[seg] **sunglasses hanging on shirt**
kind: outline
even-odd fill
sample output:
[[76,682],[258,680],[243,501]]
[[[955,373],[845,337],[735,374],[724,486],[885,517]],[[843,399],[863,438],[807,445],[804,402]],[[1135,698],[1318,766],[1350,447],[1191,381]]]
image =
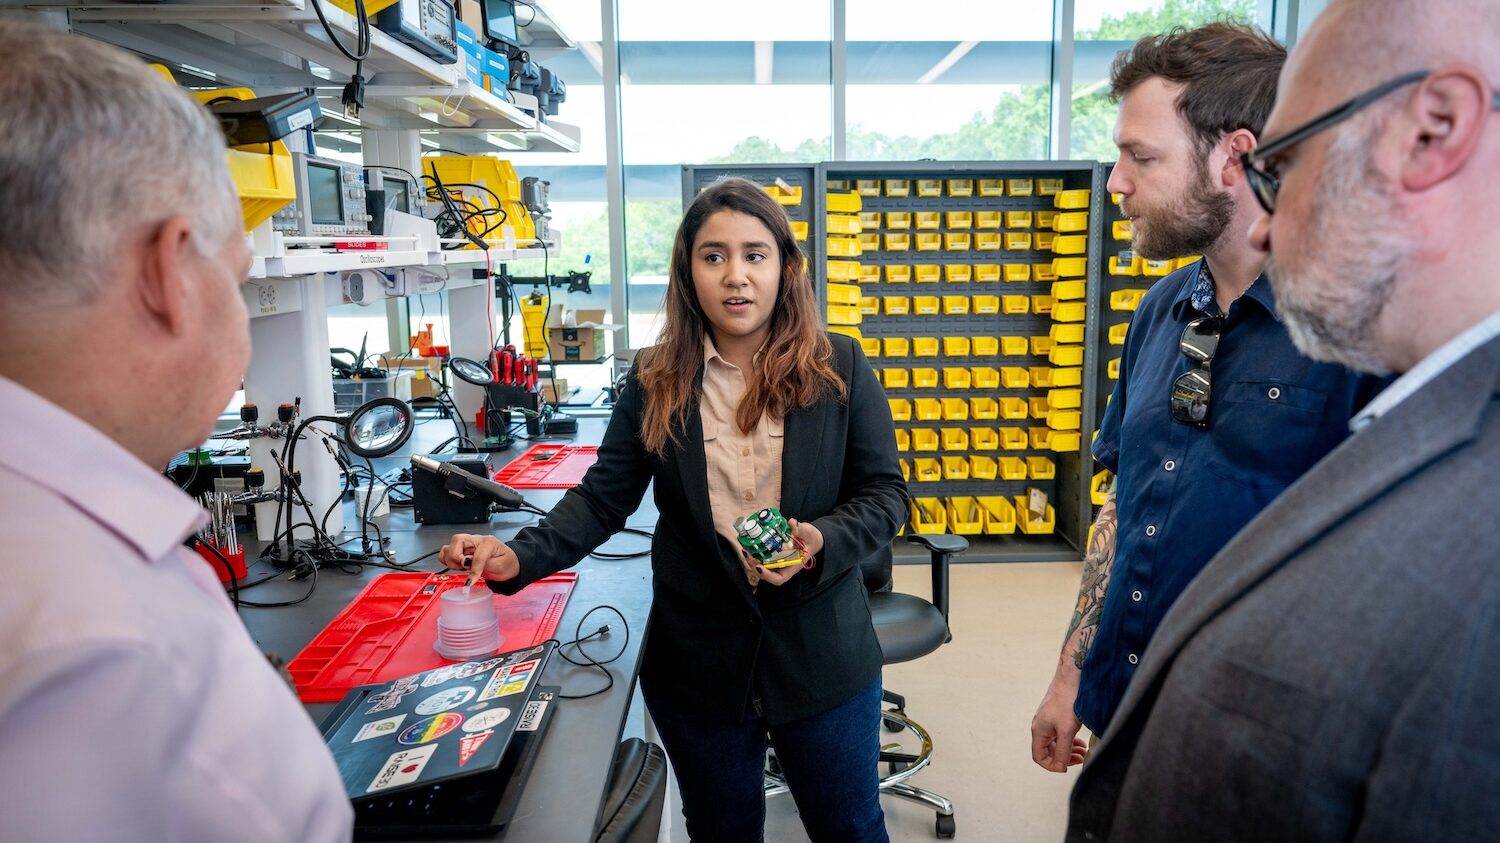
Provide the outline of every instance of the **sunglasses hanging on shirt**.
[[1224,319],[1218,316],[1208,316],[1194,320],[1187,325],[1180,340],[1179,348],[1196,366],[1178,377],[1174,383],[1170,400],[1171,417],[1176,421],[1205,431],[1209,428],[1211,387],[1211,363],[1218,347]]

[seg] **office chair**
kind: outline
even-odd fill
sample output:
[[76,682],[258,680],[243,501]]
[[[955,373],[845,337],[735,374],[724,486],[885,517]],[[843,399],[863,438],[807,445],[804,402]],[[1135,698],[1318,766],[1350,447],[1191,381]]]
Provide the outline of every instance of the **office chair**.
[[659,834],[665,799],[667,770],[664,752],[658,745],[633,738],[620,743],[613,761],[596,843],[655,843]]
[[[861,563],[861,571],[868,594],[873,623],[886,665],[919,659],[952,639],[948,623],[949,607],[949,570],[952,557],[968,550],[968,540],[958,535],[911,534],[907,541],[925,546],[931,554],[932,600],[892,591],[893,558],[889,550]],[[888,767],[879,784],[882,792],[928,805],[936,811],[935,835],[939,838],[953,838],[956,831],[952,801],[906,782],[930,763],[933,745],[929,732],[906,715],[904,697],[887,688],[883,690],[883,702],[891,707],[882,712],[882,724],[889,732],[911,731],[920,742],[921,750],[914,755],[883,746],[879,761]],[[768,760],[766,796],[788,792],[773,754]]]

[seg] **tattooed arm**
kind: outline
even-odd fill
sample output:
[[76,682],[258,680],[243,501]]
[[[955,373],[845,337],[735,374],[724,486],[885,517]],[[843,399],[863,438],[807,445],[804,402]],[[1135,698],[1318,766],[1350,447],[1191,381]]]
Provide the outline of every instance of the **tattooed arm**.
[[1065,772],[1068,766],[1081,763],[1087,754],[1087,744],[1077,737],[1082,725],[1073,710],[1080,683],[1081,667],[1093,644],[1098,628],[1115,556],[1117,519],[1115,494],[1111,492],[1097,517],[1083,562],[1083,574],[1077,602],[1051,682],[1031,725],[1033,760],[1045,769],[1055,772]]

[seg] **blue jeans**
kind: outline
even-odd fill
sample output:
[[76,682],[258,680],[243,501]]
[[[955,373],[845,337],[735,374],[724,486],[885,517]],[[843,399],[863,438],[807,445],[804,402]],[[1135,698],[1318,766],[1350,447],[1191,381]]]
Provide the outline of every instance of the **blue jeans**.
[[745,720],[735,725],[681,710],[670,700],[653,695],[642,683],[642,692],[660,738],[674,768],[690,839],[707,843],[759,843],[764,840],[765,808],[763,777],[767,746],[773,746],[809,838],[816,843],[889,843],[878,793],[878,767],[881,684],[879,677],[871,685],[834,709],[788,724],[769,726],[752,707]]

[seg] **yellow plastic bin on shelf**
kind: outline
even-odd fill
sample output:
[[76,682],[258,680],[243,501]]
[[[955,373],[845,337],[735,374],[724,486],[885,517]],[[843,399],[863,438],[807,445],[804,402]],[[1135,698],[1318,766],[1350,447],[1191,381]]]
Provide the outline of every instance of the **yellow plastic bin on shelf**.
[[826,239],[828,254],[835,257],[860,257],[863,252],[858,237],[831,236]]
[[850,326],[830,325],[827,330],[831,333],[835,333],[845,335],[862,342],[864,338],[858,327]]
[[1001,382],[1004,388],[1011,389],[1023,389],[1028,388],[1030,384],[1028,371],[1024,368],[1018,367],[1004,367],[1000,368]]
[[1072,210],[1087,209],[1090,203],[1091,190],[1087,189],[1075,189],[1073,190],[1064,190],[1057,193],[1054,198],[1054,206],[1059,209]]
[[881,268],[878,264],[862,264],[859,277],[859,283],[864,284],[873,284],[880,282]]
[[858,233],[856,237],[860,245],[862,253],[875,252],[880,250],[881,236],[878,232],[865,232],[863,233]]
[[972,277],[972,267],[967,264],[948,264],[943,267],[945,279],[949,282],[954,283],[966,283],[970,281]]
[[1019,197],[1030,196],[1033,194],[1034,184],[1032,179],[1026,178],[1018,178],[1014,179],[1008,179],[1006,183],[1007,191],[1007,195],[1014,197]]
[[1087,231],[1089,216],[1088,211],[1070,211],[1072,212],[1059,213],[1054,217],[1051,227],[1056,232],[1063,233]]
[[1107,332],[1108,342],[1113,345],[1124,345],[1129,327],[1129,322],[1115,324],[1109,328]]
[[959,535],[977,535],[983,533],[984,523],[983,512],[978,505],[975,498],[967,496],[948,498],[947,507],[947,516],[951,533]]
[[967,480],[969,476],[969,463],[967,458],[963,456],[945,456],[941,457],[943,468],[943,475],[945,480]]
[[1076,387],[1082,384],[1082,369],[1078,367],[1060,367],[1052,370],[1052,379],[1054,387]]
[[981,251],[997,251],[1001,249],[1002,243],[1002,235],[997,232],[989,232],[981,231],[975,233],[974,242],[974,249]]
[[1006,282],[1023,282],[1031,280],[1031,267],[1027,264],[1021,264],[1006,264],[1003,268],[1003,277]]
[[990,390],[999,388],[999,370],[993,367],[974,367],[970,370],[973,388],[978,389]]
[[905,197],[910,195],[910,181],[906,179],[888,179],[884,181],[885,196],[894,197]]
[[947,227],[951,229],[970,229],[973,225],[973,212],[969,211],[950,211],[945,214]]
[[1002,297],[1002,312],[1008,315],[1021,315],[1030,312],[1030,298],[1025,295],[1006,295]]
[[1059,302],[1055,304],[1052,313],[1053,320],[1057,322],[1082,322],[1086,320],[1087,307],[1086,302],[1072,301],[1074,302]]
[[942,195],[942,181],[939,179],[916,179],[916,192],[918,197],[937,197]]
[[1018,526],[1022,533],[1030,535],[1053,534],[1055,527],[1055,507],[1051,504],[1045,504],[1045,514],[1039,517],[1029,510],[1027,496],[1015,496],[1014,501],[1018,517]]
[[903,337],[887,337],[882,339],[884,357],[904,357],[910,355],[910,339]]
[[838,191],[841,192],[851,190],[851,182],[847,179],[828,179],[825,184],[826,190],[830,192]]
[[1091,502],[1098,507],[1106,504],[1109,492],[1105,490],[1113,475],[1106,469],[1095,473],[1091,479],[1090,488]]
[[1000,339],[994,336],[981,335],[971,338],[971,354],[982,357],[994,357],[1000,353]]
[[1022,428],[1014,427],[1003,427],[999,429],[1000,447],[1006,451],[1025,450],[1029,447],[1028,430]]
[[1032,248],[1032,235],[1029,233],[1017,232],[1006,232],[1004,235],[1004,248],[1008,250],[1027,250]]
[[906,388],[910,385],[910,374],[908,370],[904,368],[886,368],[883,372],[883,380],[885,388],[889,389]]
[[1033,312],[1039,315],[1051,314],[1054,304],[1054,298],[1050,295],[1036,294],[1031,296],[1031,307]]
[[1034,243],[1035,250],[1043,251],[1052,251],[1058,235],[1050,231],[1040,231],[1035,234]]
[[965,428],[942,428],[941,433],[942,446],[944,451],[967,451],[969,444],[969,437]]
[[809,233],[809,223],[805,221],[792,220],[790,223],[794,237],[797,241],[804,241],[808,239]]
[[896,446],[899,451],[909,451],[911,447],[911,436],[909,431],[904,428],[897,428],[895,432]]
[[1131,240],[1133,232],[1131,221],[1128,219],[1114,220],[1111,225],[1111,232],[1113,240],[1126,241]]
[[1060,257],[1053,260],[1052,264],[1054,275],[1060,278],[1081,278],[1087,274],[1087,257]]
[[1027,431],[1029,438],[1031,448],[1038,450],[1050,450],[1050,445],[1052,433],[1051,427],[1029,427]]
[[1048,359],[1054,366],[1079,366],[1083,363],[1084,349],[1083,345],[1056,345],[1048,353]]
[[944,315],[968,315],[970,308],[970,297],[963,295],[944,295],[942,298],[942,311]]
[[970,463],[970,478],[978,480],[995,480],[998,475],[998,468],[997,461],[992,457],[976,455],[971,455],[969,459]]
[[949,251],[970,251],[972,240],[970,234],[966,232],[951,232],[943,234],[943,249]]
[[831,235],[858,235],[863,231],[857,214],[837,214],[831,213],[826,215],[827,233]]
[[942,246],[942,234],[934,232],[925,232],[915,234],[915,249],[918,251],[939,251]]
[[880,339],[871,337],[869,338],[861,338],[860,342],[866,358],[879,358],[881,350]]
[[979,229],[990,230],[997,230],[1001,228],[1003,216],[1001,211],[977,211],[975,214],[975,227]]
[[893,398],[888,400],[893,421],[909,421],[912,417],[912,404],[908,399],[900,398]]
[[911,481],[911,470],[910,463],[905,459],[903,458],[898,460],[903,478],[904,481]]
[[1081,255],[1087,252],[1087,235],[1068,234],[1068,235],[1055,235],[1050,249],[1055,253],[1063,255]]
[[830,283],[826,286],[828,304],[855,305],[859,304],[863,294],[857,285]]
[[826,198],[826,212],[831,213],[839,213],[856,214],[862,210],[862,200],[858,192],[829,192]]
[[1024,398],[1007,396],[998,399],[1000,417],[1006,420],[1024,420],[1029,417],[1027,402]]
[[1052,282],[1057,280],[1057,276],[1054,270],[1051,262],[1032,264],[1034,280],[1041,282]]
[[[971,354],[971,340],[965,336],[948,336],[941,339],[942,352],[945,356],[954,357],[965,357]],[[932,356],[936,356],[936,349],[938,341],[935,337],[931,340],[934,351]]]
[[1154,277],[1162,277],[1168,275],[1173,271],[1174,261],[1170,260],[1145,260],[1142,265],[1141,274],[1145,276]]
[[[969,417],[969,404],[967,399],[952,397],[941,398],[943,418],[947,421],[967,421]],[[963,441],[967,443],[966,434]],[[945,448],[950,447],[945,444]]]
[[1000,309],[1000,300],[998,296],[990,295],[978,295],[973,297],[972,302],[973,313],[982,315],[995,314],[999,313]]
[[910,249],[911,243],[911,236],[906,233],[886,233],[884,236],[884,247],[885,251],[905,251]]
[[857,306],[829,305],[827,310],[828,316],[828,324],[833,325],[857,325],[861,324],[863,317]]
[[914,401],[915,409],[914,418],[920,421],[938,421],[942,419],[942,411],[941,402],[935,398],[919,398]]
[[969,197],[973,195],[974,191],[974,185],[972,179],[948,179],[947,184],[948,196],[959,197]]
[[999,449],[999,434],[995,428],[987,427],[970,427],[971,446],[974,450],[993,451]]
[[911,514],[911,526],[916,533],[946,533],[946,522],[945,507],[939,498],[920,497],[912,499]]
[[1144,268],[1144,260],[1131,252],[1122,252],[1118,255],[1111,256],[1108,261],[1109,274],[1126,277],[1139,276]]
[[1030,338],[1030,353],[1035,356],[1046,356],[1051,350],[1054,344],[1051,339],[1050,335],[1035,335]]
[[979,282],[993,282],[1000,281],[1002,276],[1002,270],[1000,265],[996,264],[975,264],[973,267],[973,280]]
[[862,230],[867,231],[881,227],[881,213],[877,211],[861,211],[857,216]]
[[1032,396],[1027,398],[1028,405],[1031,417],[1038,420],[1047,420],[1053,411],[1045,396]]
[[859,281],[862,267],[860,263],[854,261],[830,260],[827,263],[827,273],[830,281]]
[[1108,378],[1114,380],[1118,380],[1119,376],[1121,358],[1117,357],[1108,361],[1106,368],[1106,373]]
[[1128,290],[1115,290],[1110,293],[1109,303],[1111,310],[1124,311],[1132,311],[1136,310],[1147,290]]
[[887,315],[905,315],[910,313],[910,301],[907,296],[899,295],[888,295],[883,297],[884,306],[884,310]]
[[1070,453],[1078,451],[1082,443],[1081,433],[1076,430],[1071,431],[1055,431],[1051,437],[1050,450],[1061,453]]
[[1037,180],[1037,193],[1041,196],[1054,196],[1058,193],[1063,190],[1063,180],[1059,178],[1042,178]]
[[918,264],[913,267],[914,279],[917,283],[936,283],[941,280],[942,274],[942,266],[933,264]]
[[1086,281],[1081,280],[1055,281],[1052,287],[1052,295],[1055,301],[1064,301],[1083,300],[1086,295]]
[[912,313],[916,315],[938,315],[940,306],[940,300],[938,296],[914,296],[912,299]]
[[939,377],[937,369],[932,368],[916,368],[912,370],[912,384],[914,388],[923,389],[928,389],[935,388],[938,382]]
[[1028,342],[1026,337],[1014,336],[1006,336],[1001,338],[1001,353],[1006,356],[1022,356],[1028,354]]
[[919,357],[934,357],[938,356],[939,348],[939,342],[937,338],[929,337],[912,337],[913,355]]
[[871,179],[856,179],[854,185],[856,193],[861,196],[870,196],[872,197],[880,195],[880,184],[879,180]]
[[1055,324],[1049,330],[1049,337],[1054,344],[1061,343],[1083,343],[1085,338],[1085,326],[1076,324]]
[[920,452],[936,452],[939,447],[939,438],[936,429],[928,428],[913,428],[911,432],[913,450]]
[[980,496],[975,499],[984,515],[984,535],[1009,535],[1014,533],[1016,529],[1016,520],[1014,506],[1007,498],[1000,496]]
[[909,230],[912,226],[912,216],[911,212],[905,211],[892,211],[886,213],[885,217],[886,223],[886,228],[892,230]]
[[934,211],[919,211],[914,214],[915,224],[915,229],[933,231],[938,230],[941,226],[941,213]]
[[1004,217],[1006,227],[1015,229],[1024,228],[1030,228],[1032,224],[1033,214],[1029,211],[1006,211]]
[[1028,369],[1031,380],[1031,386],[1038,388],[1051,388],[1054,384],[1053,382],[1054,370],[1051,366],[1033,366]]
[[1040,210],[1035,213],[1035,227],[1039,229],[1043,229],[1050,232],[1054,227],[1058,212],[1054,210]]
[[999,415],[999,404],[996,399],[988,397],[976,397],[968,399],[969,407],[972,417],[976,420],[996,420]]
[[889,264],[884,267],[884,276],[887,283],[909,283],[912,279],[912,266],[904,264]]
[[913,460],[915,480],[919,482],[934,482],[942,479],[940,462],[934,458],[916,458]]
[[1027,476],[1025,459],[1018,457],[1000,457],[999,462],[999,478],[1009,481],[1025,480]]
[[1053,410],[1064,409],[1076,409],[1082,406],[1082,393],[1080,389],[1072,388],[1059,388],[1049,390],[1047,397],[1048,402]]
[[945,367],[942,371],[942,380],[945,388],[959,390],[969,389],[972,379],[969,369],[958,367]]
[[[510,161],[489,156],[470,156],[444,155],[422,159],[423,176],[435,176],[447,185],[463,184],[488,186],[489,190],[477,192],[471,191],[466,194],[475,211],[495,208],[498,199],[498,207],[506,213],[506,219],[515,226],[515,238],[525,244],[535,240],[534,222],[522,201],[521,181]],[[467,223],[472,233],[479,234],[488,224],[476,214]]]
[[976,191],[978,196],[983,197],[999,197],[1004,195],[1004,185],[1003,180],[997,179],[978,179],[976,183]]
[[880,298],[876,296],[864,296],[860,298],[857,307],[862,316],[878,315],[880,311]]
[[[270,144],[269,153],[265,144],[226,149],[225,157],[239,198],[246,232],[252,230],[296,198],[293,160],[284,142],[275,141]],[[241,89],[247,98],[254,98],[248,89]],[[215,91],[219,95],[231,95],[224,91]]]
[[[1075,431],[1081,428],[1081,412],[1076,410],[1053,409],[1047,417],[1047,425],[1055,431]],[[1056,442],[1052,446],[1056,448]]]

